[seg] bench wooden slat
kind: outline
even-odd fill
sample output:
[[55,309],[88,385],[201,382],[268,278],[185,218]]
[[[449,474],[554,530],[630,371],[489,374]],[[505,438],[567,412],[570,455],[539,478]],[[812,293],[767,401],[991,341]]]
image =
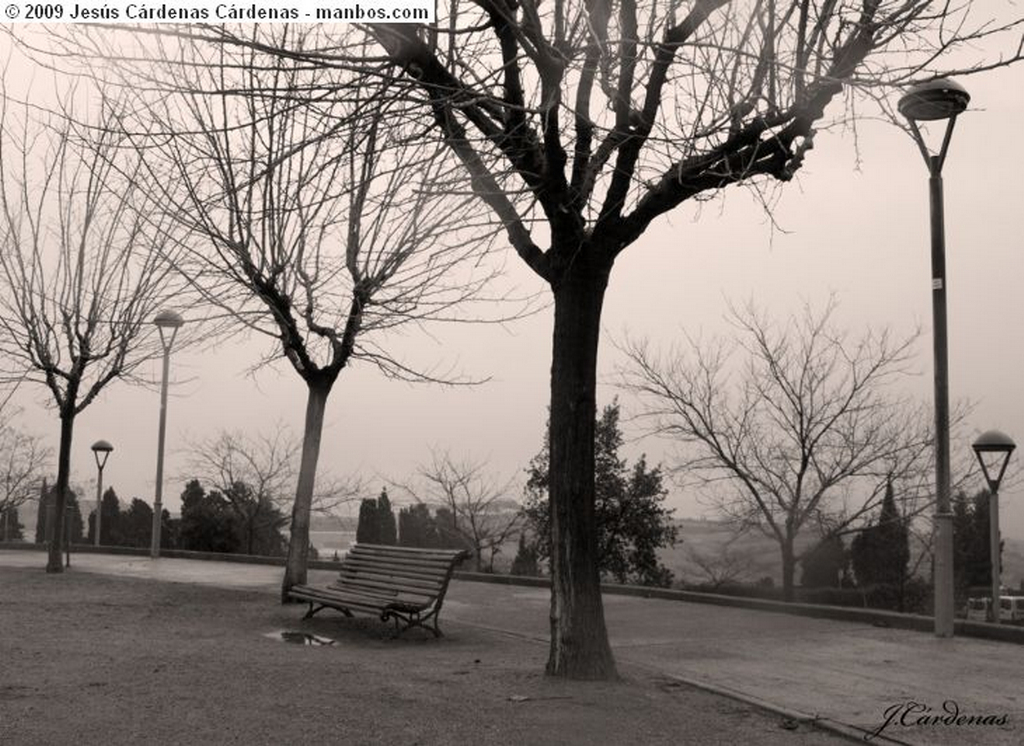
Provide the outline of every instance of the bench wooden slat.
[[360,580],[346,579],[342,581],[336,581],[327,588],[334,590],[343,590],[348,588],[359,589],[369,592],[383,593],[388,592],[399,594],[413,595],[429,599],[437,596],[439,590],[428,590],[367,580]]
[[422,582],[391,575],[366,571],[353,572],[348,570],[342,570],[335,582],[340,584],[361,583],[385,586],[412,590],[429,595],[435,595],[440,591],[443,581],[429,582]]
[[392,600],[392,597],[386,600],[378,597],[361,597],[355,594],[348,595],[340,593],[332,593],[323,588],[304,588],[298,587],[290,592],[292,596],[320,601],[320,600],[335,601],[343,599],[351,602],[354,604],[359,604],[371,610],[378,610]]
[[391,555],[371,555],[364,552],[350,552],[344,559],[349,562],[367,562],[391,565],[395,567],[402,567],[421,572],[444,574],[452,563],[452,560],[426,560],[422,562],[405,557],[398,557]]
[[331,585],[339,585],[360,584],[398,590],[406,590],[423,594],[435,596],[440,593],[444,584],[443,582],[429,583],[413,582],[404,578],[362,571],[355,573],[348,571],[342,571],[335,579]]
[[429,572],[444,572],[451,564],[451,560],[435,559],[418,560],[404,556],[360,552],[356,551],[351,551],[346,555],[345,560],[352,561],[362,561],[376,563],[384,563]]
[[331,591],[327,589],[316,588],[309,592],[302,594],[321,600],[344,602],[361,605],[374,610],[379,611],[394,605],[399,604],[421,608],[428,606],[430,602],[422,599],[409,598],[402,595],[388,594],[389,595],[364,594],[354,589],[347,589],[343,591]]
[[403,598],[401,594],[394,592],[384,592],[353,588],[336,589],[329,587],[304,587],[303,592],[307,595],[315,595],[319,597],[335,599],[345,597],[350,597],[358,599],[366,603],[382,607],[392,602]]
[[391,574],[407,576],[411,578],[417,577],[429,581],[442,580],[448,575],[449,567],[437,568],[428,568],[411,566],[406,564],[399,564],[386,561],[374,560],[363,557],[346,558],[339,565],[339,569],[344,568],[356,570],[361,569],[371,570]]
[[339,571],[348,572],[367,572],[384,575],[389,575],[403,578],[407,580],[435,584],[442,582],[447,576],[447,568],[442,572],[429,572],[414,570],[406,567],[392,565],[388,563],[375,563],[365,560],[346,560],[339,566]]
[[361,553],[353,553],[345,557],[344,562],[354,562],[369,563],[376,566],[388,566],[398,569],[404,569],[408,571],[442,576],[446,574],[451,565],[451,561],[432,560],[425,562],[418,562],[404,558],[399,558],[386,555],[369,555]]
[[348,597],[336,597],[311,594],[295,593],[293,597],[309,602],[346,610],[357,611],[372,614],[378,614],[383,610],[384,606],[375,602]]

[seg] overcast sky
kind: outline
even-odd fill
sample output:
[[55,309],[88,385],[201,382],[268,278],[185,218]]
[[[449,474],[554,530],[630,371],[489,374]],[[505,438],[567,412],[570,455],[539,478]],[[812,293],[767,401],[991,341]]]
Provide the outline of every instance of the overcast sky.
[[[752,299],[776,316],[786,316],[807,301],[820,308],[832,293],[839,299],[839,320],[855,334],[867,326],[889,326],[901,334],[922,327],[913,392],[928,403],[932,395],[930,275],[927,171],[915,144],[902,131],[881,122],[861,122],[855,143],[853,133],[821,133],[798,178],[786,187],[773,215],[779,229],[773,230],[764,209],[742,187],[729,190],[720,200],[701,206],[685,206],[659,222],[623,254],[613,272],[605,308],[600,370],[605,381],[619,360],[610,342],[628,332],[666,346],[687,332],[729,333],[722,319],[727,302]],[[983,430],[997,427],[1024,444],[1024,150],[1018,146],[1024,111],[1024,65],[962,80],[972,95],[971,108],[958,121],[945,169],[950,378],[951,397],[975,402],[966,442]],[[401,341],[412,357],[457,363],[468,373],[492,378],[484,387],[449,389],[387,381],[373,367],[356,365],[342,373],[329,402],[321,454],[321,467],[336,474],[362,473],[376,491],[387,477],[403,480],[438,447],[489,462],[497,477],[520,474],[540,447],[548,397],[552,315],[547,311],[512,326],[433,327],[433,338],[411,332]],[[265,368],[249,378],[246,371],[266,348],[262,342],[237,340],[207,351],[176,354],[172,360],[172,394],[169,406],[165,506],[176,513],[185,474],[185,442],[210,437],[223,428],[265,433],[283,425],[300,435],[305,403],[305,388],[288,365]],[[76,420],[72,481],[92,501],[96,472],[89,445],[101,437],[115,446],[103,476],[124,501],[136,496],[151,502],[154,486],[159,392],[116,383]],[[58,422],[42,388],[19,392],[22,423],[57,446]],[[1024,488],[1004,490],[1001,513],[1005,535],[1024,539]],[[669,503],[686,517],[706,512],[697,495],[673,489]],[[628,444],[631,458],[645,451],[653,462],[668,457],[668,444],[644,438]],[[523,286],[538,291],[542,285],[512,257],[508,268]],[[608,384],[599,387],[599,405],[610,402],[617,392]],[[1022,460],[1015,456],[1009,477],[1019,476]],[[632,401],[622,396],[624,415],[632,412]],[[196,311],[178,307],[187,320]],[[158,364],[145,373],[156,379]]]

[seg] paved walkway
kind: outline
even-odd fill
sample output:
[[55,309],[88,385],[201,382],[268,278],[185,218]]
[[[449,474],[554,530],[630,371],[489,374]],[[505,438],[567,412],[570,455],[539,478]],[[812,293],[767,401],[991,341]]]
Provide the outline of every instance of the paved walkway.
[[[609,595],[604,600],[608,627],[617,660],[790,712],[865,731],[875,731],[884,723],[889,708],[915,708],[900,721],[899,713],[881,733],[893,742],[915,744],[1024,744],[1024,646],[967,638],[941,639],[925,633],[702,604]],[[480,626],[547,644],[549,591],[538,588],[456,581],[449,589],[441,624],[454,634],[459,624]],[[73,570],[173,581],[278,592],[282,570],[278,566],[85,554],[72,557]],[[0,566],[43,567],[43,556],[40,552],[0,550]],[[989,717],[987,724],[955,723],[957,711],[961,716]],[[326,582],[333,576],[329,571],[311,571],[310,583]],[[927,724],[917,724],[922,715],[930,718]],[[1004,717],[1005,725],[991,723]]]

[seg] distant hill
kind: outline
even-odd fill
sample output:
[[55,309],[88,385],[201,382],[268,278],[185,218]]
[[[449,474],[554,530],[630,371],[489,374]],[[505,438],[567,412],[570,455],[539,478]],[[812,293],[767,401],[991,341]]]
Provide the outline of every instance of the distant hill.
[[331,514],[313,514],[310,518],[310,530],[319,532],[342,531],[356,531],[358,520],[357,516],[342,516]]
[[[704,559],[714,560],[721,557],[723,551],[744,567],[744,580],[753,581],[766,576],[772,577],[776,585],[781,584],[781,563],[778,545],[774,540],[755,530],[736,537],[734,527],[728,522],[712,520],[680,519],[676,521],[680,541],[675,548],[659,551],[662,562],[674,573],[677,580],[700,582],[706,579],[705,574],[691,556],[692,551]],[[1002,580],[1007,587],[1019,588],[1024,580],[1024,540],[1006,538],[1004,542]],[[797,539],[798,551],[805,549],[815,540],[812,533],[808,532]],[[929,568],[923,564],[919,574],[926,574]],[[797,568],[798,583],[801,570]]]

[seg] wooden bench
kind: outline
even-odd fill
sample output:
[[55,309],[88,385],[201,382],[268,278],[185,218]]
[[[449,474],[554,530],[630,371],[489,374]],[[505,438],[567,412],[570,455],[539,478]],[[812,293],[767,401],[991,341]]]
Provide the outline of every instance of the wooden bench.
[[309,603],[309,609],[304,618],[309,618],[324,608],[335,608],[351,618],[353,610],[378,615],[383,622],[394,619],[397,635],[414,626],[431,629],[436,637],[442,636],[437,621],[444,597],[455,566],[469,554],[463,550],[425,549],[367,544],[355,544],[340,563],[340,574],[334,582],[324,587],[298,585],[289,590],[289,596]]

